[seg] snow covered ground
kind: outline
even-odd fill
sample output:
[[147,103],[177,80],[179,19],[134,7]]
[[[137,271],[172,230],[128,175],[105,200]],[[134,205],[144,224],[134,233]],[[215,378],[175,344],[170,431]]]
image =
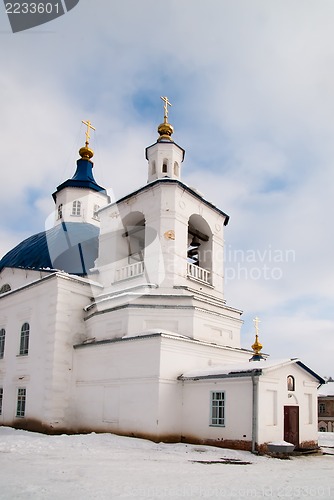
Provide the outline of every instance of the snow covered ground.
[[181,444],[156,444],[149,441],[106,434],[48,436],[0,426],[0,499],[71,499],[179,499],[188,498],[193,500],[205,498],[219,499],[268,498],[334,498],[334,433],[319,433],[319,441],[324,450],[330,454],[293,457],[289,460],[281,460],[264,456],[257,456],[250,453],[205,446]]

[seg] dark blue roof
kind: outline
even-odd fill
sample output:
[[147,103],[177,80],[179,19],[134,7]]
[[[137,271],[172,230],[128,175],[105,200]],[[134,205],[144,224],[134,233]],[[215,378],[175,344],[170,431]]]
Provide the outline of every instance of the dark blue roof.
[[107,195],[105,189],[97,184],[94,178],[92,170],[94,164],[89,160],[81,158],[82,159],[77,160],[77,168],[74,176],[58,186],[55,193],[52,195],[55,200],[57,193],[66,187],[71,187],[88,188],[93,190],[102,192]]
[[5,267],[41,270],[49,269],[56,270],[62,270],[68,273],[82,276],[87,274],[90,268],[94,267],[94,262],[98,255],[98,244],[99,228],[91,224],[85,223],[62,222],[62,223],[52,228],[29,237],[7,253],[0,261],[0,271]]

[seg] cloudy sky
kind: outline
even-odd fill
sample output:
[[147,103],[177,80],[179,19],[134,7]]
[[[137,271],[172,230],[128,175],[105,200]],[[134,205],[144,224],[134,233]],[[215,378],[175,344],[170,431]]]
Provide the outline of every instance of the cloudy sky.
[[1,203],[0,254],[6,252],[25,237],[44,229],[45,219],[53,209],[51,194],[57,185],[74,174],[77,151],[84,141],[83,119],[90,119],[97,129],[91,143],[95,153],[94,173],[98,183],[111,188],[117,198],[146,183],[148,173],[143,149],[157,140],[156,128],[162,119],[161,95],[167,95],[172,103],[169,120],[175,127],[174,140],[187,151],[182,175],[184,182],[199,189],[206,197],[231,216],[226,231],[226,297],[228,304],[243,310],[242,346],[249,347],[254,338],[253,317],[260,316],[260,339],[272,357],[297,357],[323,376],[334,375],[334,281],[333,264],[334,244],[332,219],[334,195],[334,1],[327,0],[170,0],[164,3],[153,0],[80,0],[79,4],[67,14],[39,28],[12,35],[3,6],[0,11],[0,47],[2,66],[0,75],[1,123]]

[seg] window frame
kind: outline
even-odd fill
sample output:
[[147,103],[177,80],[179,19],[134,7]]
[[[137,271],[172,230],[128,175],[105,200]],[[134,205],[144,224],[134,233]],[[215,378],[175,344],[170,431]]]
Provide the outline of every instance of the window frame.
[[58,220],[63,218],[63,203],[60,203],[57,209],[58,216],[57,218]]
[[3,359],[4,357],[5,344],[6,330],[3,328],[1,328],[0,331],[0,359]]
[[20,356],[24,356],[28,355],[29,351],[29,347],[30,329],[30,325],[28,322],[24,322],[21,328],[20,339],[20,347],[19,354]]
[[168,165],[169,167],[168,159],[164,158],[166,159],[163,159],[162,167],[161,168],[161,172],[164,174],[168,174]]
[[16,417],[19,418],[24,418],[26,413],[26,396],[27,396],[25,387],[20,387],[18,388],[17,389],[17,398],[16,413]]
[[293,375],[288,375],[287,378],[287,390],[290,392],[294,392],[295,390],[295,379]]
[[[212,390],[210,393],[210,427],[226,427],[226,417],[225,413],[226,403],[226,395],[225,391],[217,390]],[[217,399],[217,395],[223,396]]]
[[326,404],[324,402],[320,402],[318,407],[319,413],[319,415],[325,415],[326,413]]
[[11,291],[11,287],[9,283],[6,283],[2,285],[0,289],[0,295],[4,293],[6,293],[10,291]]
[[81,210],[82,204],[80,200],[74,200],[72,204],[72,211],[71,215],[74,216],[81,216]]

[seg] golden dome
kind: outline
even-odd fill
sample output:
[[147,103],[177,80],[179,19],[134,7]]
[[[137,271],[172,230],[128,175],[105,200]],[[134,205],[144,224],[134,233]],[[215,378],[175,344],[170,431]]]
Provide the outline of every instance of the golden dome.
[[159,134],[158,142],[161,141],[166,140],[173,141],[173,139],[171,137],[172,133],[173,135],[174,130],[173,126],[167,122],[166,118],[163,123],[159,125],[157,130]]
[[79,154],[82,159],[90,160],[93,156],[94,155],[94,151],[88,147],[87,141],[85,145],[85,146],[81,148],[80,147]]
[[263,346],[259,341],[258,339],[258,335],[256,333],[256,336],[254,344],[251,346],[253,350],[255,355],[261,354],[260,353],[260,352]]

